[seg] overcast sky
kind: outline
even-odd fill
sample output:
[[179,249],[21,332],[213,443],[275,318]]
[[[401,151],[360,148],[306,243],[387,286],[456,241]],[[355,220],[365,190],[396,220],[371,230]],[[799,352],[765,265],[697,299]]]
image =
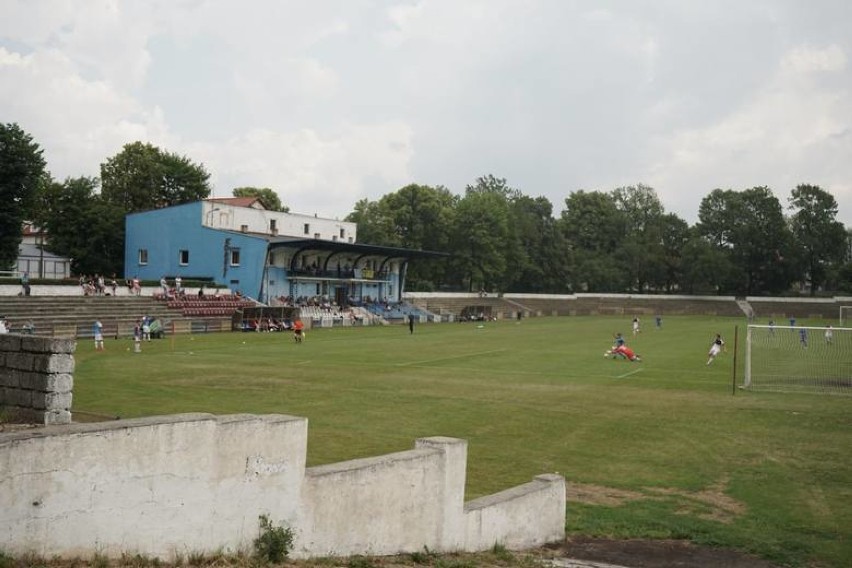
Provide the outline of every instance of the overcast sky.
[[572,190],[606,190],[642,182],[655,188],[667,210],[695,223],[700,200],[715,188],[740,190],[767,184],[786,207],[790,189],[803,182],[831,191],[840,205],[839,220],[852,226],[852,0],[615,0],[602,2],[561,0],[243,0],[0,0],[0,122],[16,122],[40,144],[53,177],[98,176],[101,163],[132,141],[149,142],[203,164],[212,175],[214,196],[230,196],[234,186],[273,187],[292,211],[343,218],[360,198],[376,199],[410,183],[442,185],[459,194],[478,177],[493,173],[527,195],[549,197],[557,217]]

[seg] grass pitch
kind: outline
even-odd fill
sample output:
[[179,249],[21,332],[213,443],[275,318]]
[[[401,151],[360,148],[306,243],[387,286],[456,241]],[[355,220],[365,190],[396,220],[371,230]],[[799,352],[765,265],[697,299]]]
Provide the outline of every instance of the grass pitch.
[[[134,354],[129,340],[107,341],[106,352],[95,352],[89,341],[78,345],[74,410],[130,417],[188,412],[292,414],[309,418],[308,464],[315,465],[409,449],[417,437],[443,435],[468,439],[467,500],[526,482],[539,473],[558,472],[569,482],[567,528],[570,533],[615,537],[680,538],[752,552],[782,564],[848,566],[852,561],[852,398],[731,391],[735,324],[744,338],[744,319],[667,317],[658,331],[649,320],[636,338],[630,334],[630,317],[561,317],[487,323],[420,324],[410,336],[407,326],[308,331],[304,344],[295,344],[290,333],[243,333],[182,336],[145,343],[141,354]],[[644,361],[636,364],[602,357],[618,330]],[[707,367],[707,350],[716,331],[727,339],[727,351]]]

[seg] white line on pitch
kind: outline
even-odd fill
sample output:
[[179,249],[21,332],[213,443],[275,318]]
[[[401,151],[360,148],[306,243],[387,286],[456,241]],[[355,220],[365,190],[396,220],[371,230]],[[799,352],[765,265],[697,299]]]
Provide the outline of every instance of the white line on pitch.
[[616,378],[620,379],[621,378],[625,378],[640,372],[644,369],[643,368],[639,368],[635,370],[616,377]]
[[439,362],[444,361],[478,356],[504,352],[507,349],[500,349],[498,350],[494,350],[474,353],[470,353],[456,356],[439,358],[435,359],[418,361],[403,363],[398,363],[397,366],[411,366]]
[[305,361],[303,361],[295,363],[295,365],[303,365],[311,363],[311,361],[309,360]]

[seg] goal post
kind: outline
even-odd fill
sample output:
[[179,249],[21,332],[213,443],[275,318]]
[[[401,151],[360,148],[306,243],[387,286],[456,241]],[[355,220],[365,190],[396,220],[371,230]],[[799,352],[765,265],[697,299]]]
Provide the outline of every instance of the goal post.
[[747,325],[746,348],[744,367],[744,388],[757,391],[770,391],[852,395],[852,328],[838,327],[798,327],[755,325]]
[[839,326],[847,326],[852,324],[852,309],[852,305],[847,306],[840,306],[839,311]]

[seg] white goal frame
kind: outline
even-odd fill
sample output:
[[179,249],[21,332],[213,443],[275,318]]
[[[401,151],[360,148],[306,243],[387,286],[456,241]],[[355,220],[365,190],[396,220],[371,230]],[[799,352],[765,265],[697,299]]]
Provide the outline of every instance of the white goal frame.
[[[852,327],[825,327],[762,325],[749,324],[747,328],[743,388],[756,391],[793,392],[844,395],[852,396]],[[806,341],[801,340],[804,332]],[[830,328],[831,334],[825,334]]]
[[839,318],[838,322],[839,326],[843,326],[848,324],[850,319],[852,319],[852,305],[848,306],[840,306],[839,311]]

